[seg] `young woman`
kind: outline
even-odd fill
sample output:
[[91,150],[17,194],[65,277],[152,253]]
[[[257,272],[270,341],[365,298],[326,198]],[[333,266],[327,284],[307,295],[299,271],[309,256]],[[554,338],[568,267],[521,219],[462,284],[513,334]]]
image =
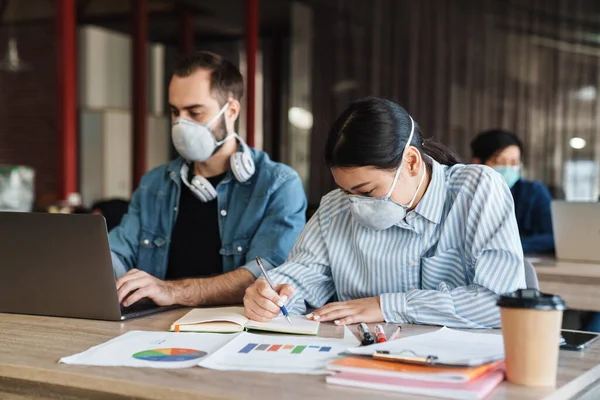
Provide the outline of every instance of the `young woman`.
[[393,102],[376,98],[366,98],[351,104],[336,121],[328,136],[326,159],[339,189],[325,195],[317,212],[308,223],[285,264],[269,273],[272,281],[278,283],[274,292],[262,278],[248,288],[244,300],[246,317],[260,321],[267,321],[279,315],[283,302],[291,313],[304,313],[307,305],[318,309],[307,317],[320,321],[333,321],[338,324],[379,321],[428,324],[477,328],[500,326],[499,311],[495,304],[497,295],[525,287],[523,257],[511,194],[501,176],[486,166],[458,164],[454,155],[440,145],[422,139],[417,125],[404,109]]

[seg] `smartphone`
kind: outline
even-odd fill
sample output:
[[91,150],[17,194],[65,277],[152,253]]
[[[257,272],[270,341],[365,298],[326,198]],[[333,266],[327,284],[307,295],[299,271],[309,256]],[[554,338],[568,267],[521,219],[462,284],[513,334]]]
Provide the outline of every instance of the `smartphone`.
[[564,350],[580,351],[584,349],[597,339],[599,335],[598,333],[577,331],[573,330],[567,330],[563,329],[561,332],[561,341],[560,348]]

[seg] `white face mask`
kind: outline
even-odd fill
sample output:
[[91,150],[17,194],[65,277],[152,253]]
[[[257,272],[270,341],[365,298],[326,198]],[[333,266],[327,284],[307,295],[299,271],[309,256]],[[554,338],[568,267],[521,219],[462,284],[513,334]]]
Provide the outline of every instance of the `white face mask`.
[[401,221],[405,218],[407,209],[411,208],[422,186],[425,176],[425,168],[423,168],[422,175],[418,186],[409,204],[405,205],[400,204],[394,201],[391,197],[401,172],[404,162],[404,158],[412,140],[414,132],[414,122],[411,116],[411,132],[404,149],[401,163],[397,170],[391,187],[386,196],[379,198],[373,198],[355,195],[347,195],[351,204],[350,209],[354,219],[362,225],[373,230],[383,230],[387,229]]
[[222,144],[223,144],[235,136],[230,135],[218,142],[216,140],[209,127],[228,109],[228,104],[225,104],[218,114],[206,124],[201,124],[189,119],[178,117],[172,123],[172,140],[175,148],[181,156],[189,162],[204,162],[210,158]]

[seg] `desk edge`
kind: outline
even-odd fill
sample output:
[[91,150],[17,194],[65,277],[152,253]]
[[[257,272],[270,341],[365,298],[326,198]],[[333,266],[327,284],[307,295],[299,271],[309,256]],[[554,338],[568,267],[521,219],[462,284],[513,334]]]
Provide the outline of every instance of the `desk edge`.
[[571,399],[579,393],[580,393],[595,383],[597,383],[600,378],[600,363],[588,371],[572,380],[551,394],[544,398],[544,400],[566,400]]

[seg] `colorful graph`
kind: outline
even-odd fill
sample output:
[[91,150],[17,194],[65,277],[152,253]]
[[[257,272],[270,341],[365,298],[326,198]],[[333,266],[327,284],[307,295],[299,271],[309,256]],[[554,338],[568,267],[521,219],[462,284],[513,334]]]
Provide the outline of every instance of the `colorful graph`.
[[278,352],[282,353],[285,351],[290,351],[290,354],[301,354],[305,351],[330,352],[331,348],[330,346],[300,345],[290,345],[270,344],[266,344],[248,343],[237,352],[243,354],[248,354],[252,352],[259,352],[263,351],[270,352]]
[[140,360],[160,362],[173,362],[188,361],[200,358],[206,356],[206,352],[193,349],[175,348],[160,348],[134,353],[132,357]]

